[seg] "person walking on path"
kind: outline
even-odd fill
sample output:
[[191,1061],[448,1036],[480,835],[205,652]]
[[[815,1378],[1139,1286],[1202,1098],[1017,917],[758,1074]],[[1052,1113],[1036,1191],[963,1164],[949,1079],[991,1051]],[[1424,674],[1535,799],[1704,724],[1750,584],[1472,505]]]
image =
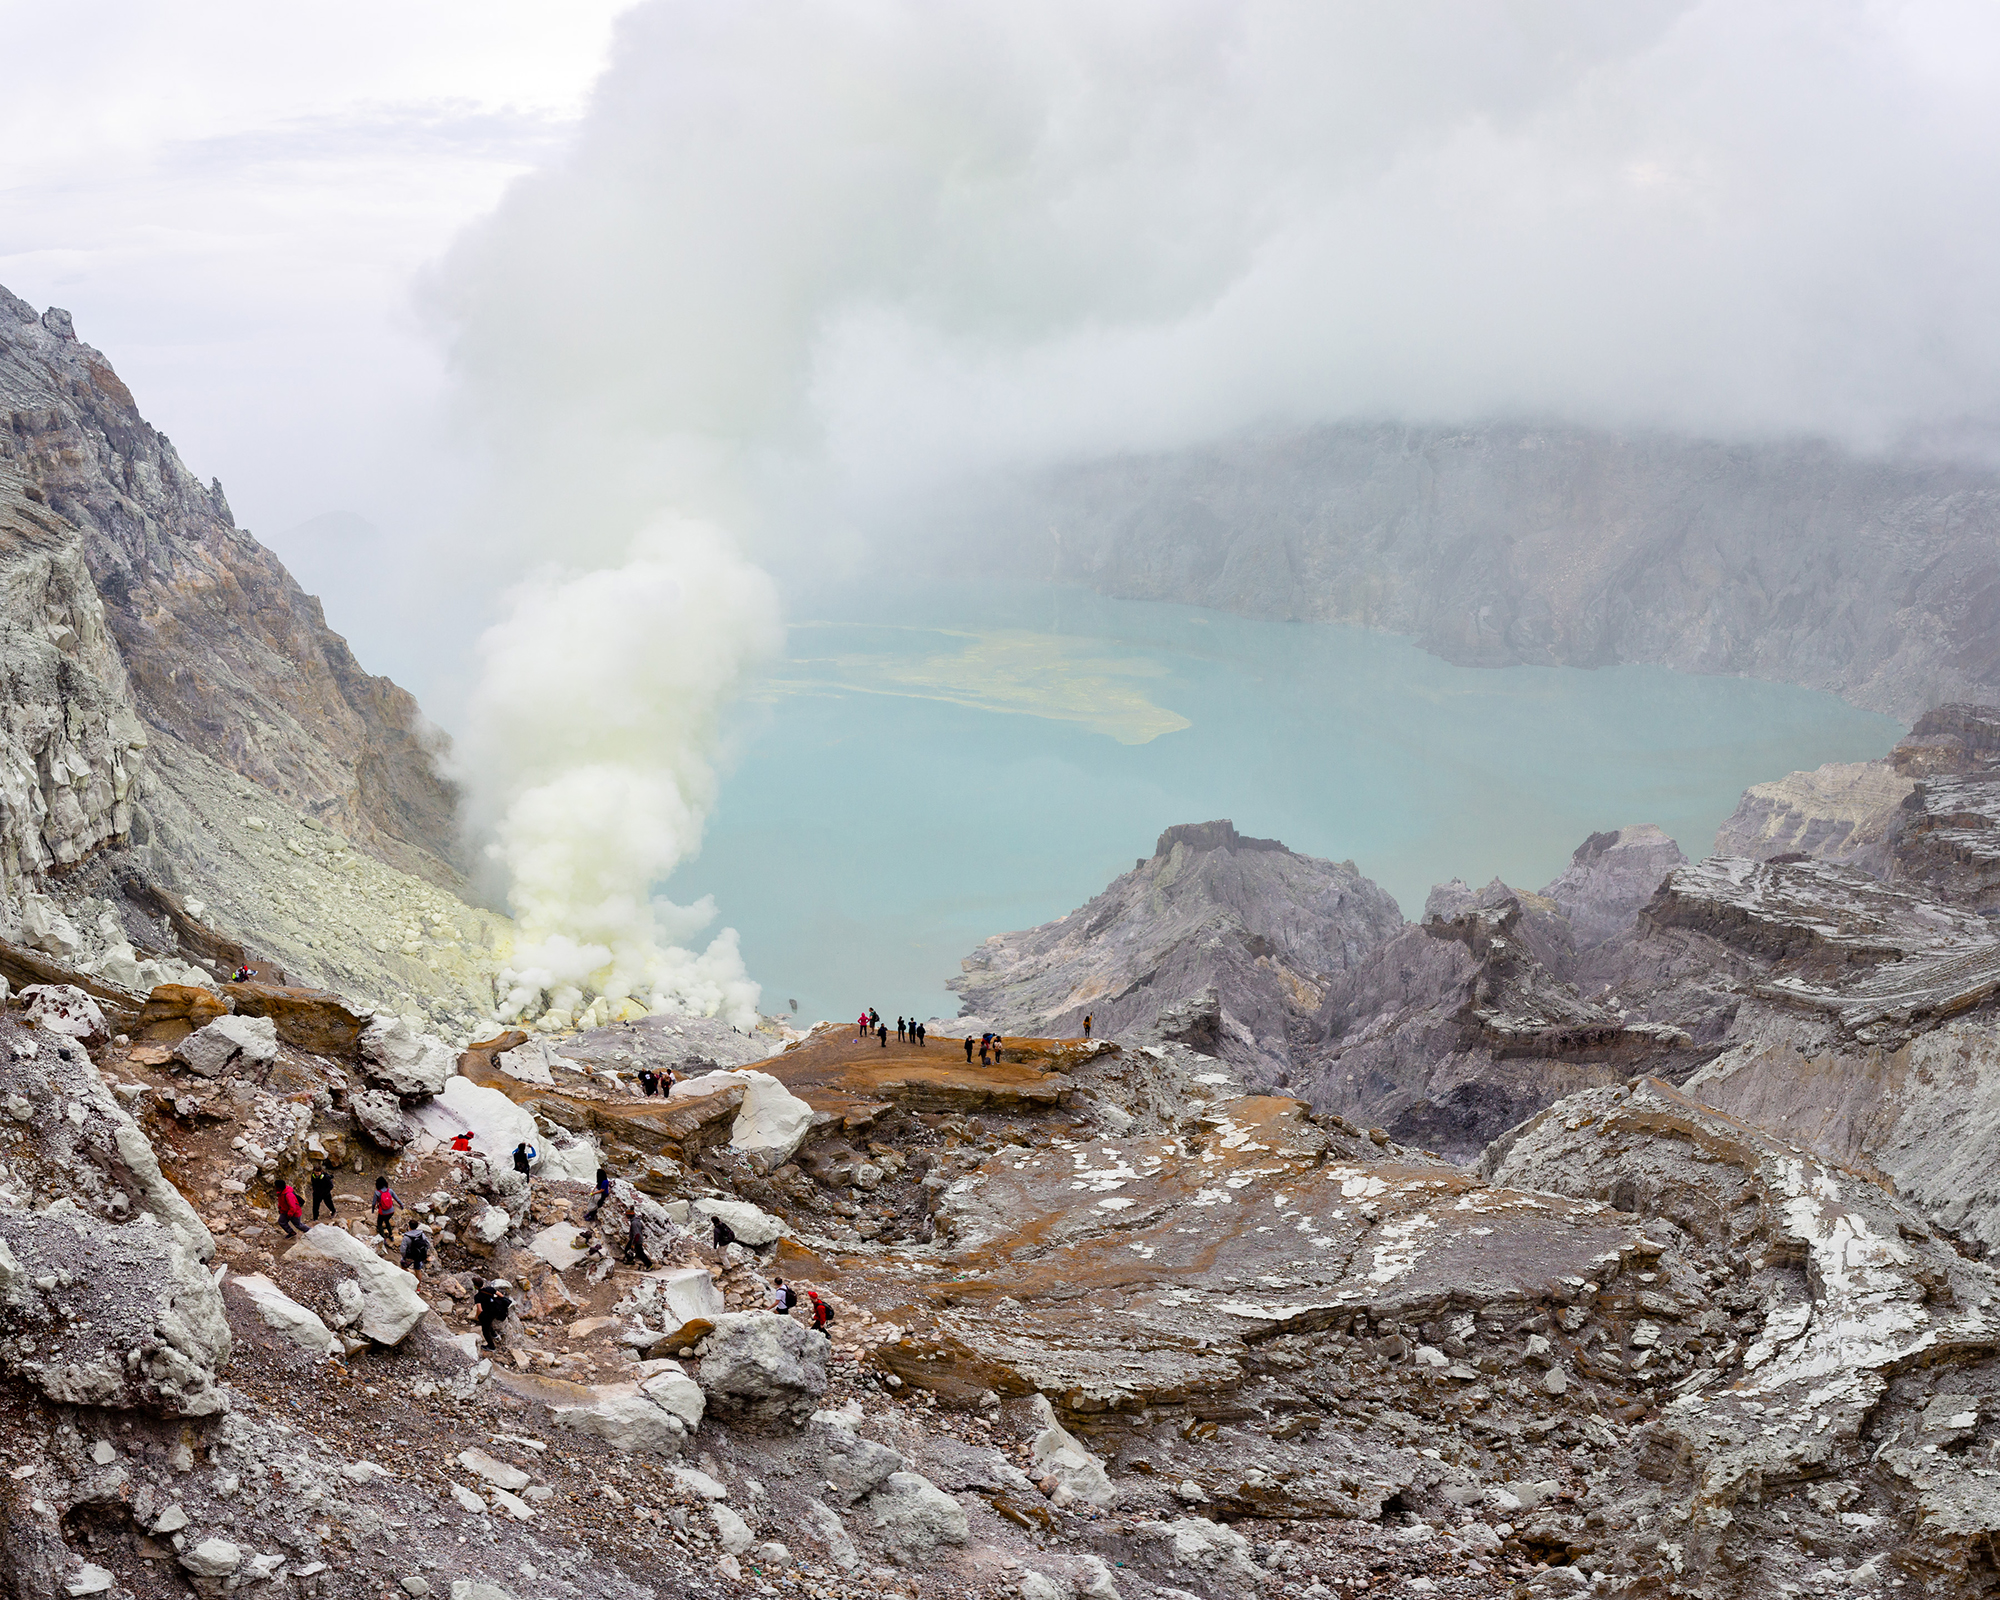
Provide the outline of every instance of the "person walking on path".
[[1090,1040],[1093,1024],[1093,1017],[1087,1013],[1083,1020],[1083,1036],[1086,1041]]
[[586,1214],[585,1221],[594,1221],[611,1194],[611,1181],[607,1170],[603,1166],[598,1166],[595,1183],[596,1201]]
[[871,1006],[868,1011],[868,1019],[871,1030],[879,1027],[882,1022],[876,1010]]
[[506,1279],[495,1279],[480,1288],[474,1296],[475,1316],[483,1333],[486,1349],[496,1349],[499,1343],[497,1331],[512,1311],[511,1285]]
[[786,1315],[797,1303],[797,1293],[780,1278],[775,1279],[771,1297],[771,1309],[775,1314]]
[[824,1334],[831,1317],[830,1309],[815,1290],[808,1289],[807,1296],[811,1308],[812,1324],[815,1330]]
[[307,1231],[300,1219],[303,1209],[302,1203],[293,1184],[288,1181],[282,1187],[278,1200],[279,1219],[282,1231],[287,1237],[296,1234],[302,1235]]
[[404,1234],[400,1259],[402,1267],[421,1280],[430,1255],[430,1239],[422,1221],[418,1220],[412,1223]]
[[322,1165],[321,1169],[313,1174],[310,1183],[310,1190],[312,1198],[312,1221],[317,1224],[323,1206],[329,1215],[337,1217],[334,1195],[334,1178],[330,1163]]
[[512,1160],[514,1168],[524,1179],[524,1183],[530,1180],[532,1164],[539,1152],[529,1142],[521,1141],[514,1149]]
[[385,1243],[393,1243],[392,1218],[400,1203],[392,1192],[387,1176],[379,1176],[376,1180],[375,1198],[376,1226],[378,1234]]
[[989,1065],[989,1052],[988,1041],[989,1035],[982,1033],[979,1038],[978,1044],[980,1065],[984,1067]]
[[631,1213],[627,1233],[627,1240],[624,1258],[627,1264],[638,1263],[646,1270],[652,1270],[654,1264],[646,1248],[643,1214],[635,1207]]
[[867,1037],[871,1030],[868,1013],[864,1011],[857,1017],[857,1033],[856,1038],[857,1042]]
[[917,1024],[914,1028],[915,1039],[919,1048],[924,1048],[927,1036],[927,1030],[923,1024]]
[[967,1034],[964,1038],[964,1047],[967,1064],[971,1064],[974,1047],[974,1041],[973,1036]]

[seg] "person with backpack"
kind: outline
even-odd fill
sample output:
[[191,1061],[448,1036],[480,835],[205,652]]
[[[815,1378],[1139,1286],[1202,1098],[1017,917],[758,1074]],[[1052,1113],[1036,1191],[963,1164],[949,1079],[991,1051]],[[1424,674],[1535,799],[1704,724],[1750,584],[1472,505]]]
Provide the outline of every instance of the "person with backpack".
[[412,1223],[404,1235],[400,1259],[402,1267],[421,1280],[430,1255],[430,1239],[422,1221],[418,1220]]
[[832,1319],[832,1311],[816,1292],[808,1288],[807,1297],[810,1303],[812,1322],[815,1331],[824,1333],[828,1324]]
[[795,1290],[786,1284],[782,1278],[777,1278],[774,1282],[771,1299],[771,1309],[775,1314],[786,1315],[797,1303],[798,1297]]
[[279,1219],[282,1232],[288,1237],[294,1234],[302,1235],[307,1231],[300,1219],[303,1211],[302,1203],[293,1184],[288,1181],[282,1186],[278,1203]]
[[1090,1040],[1093,1027],[1093,1017],[1087,1013],[1083,1020],[1083,1036],[1086,1041]]
[[602,1166],[598,1166],[595,1183],[596,1201],[586,1214],[586,1221],[595,1220],[611,1193],[611,1181],[607,1170]]
[[643,1093],[649,1097],[657,1096],[658,1088],[657,1076],[650,1067],[640,1069],[637,1075],[637,1081]]
[[886,1049],[888,1028],[886,1024],[878,1024],[877,1032],[881,1048]]
[[916,1043],[919,1048],[925,1048],[927,1036],[927,1029],[923,1024],[913,1023],[912,1031]]
[[629,1220],[624,1260],[628,1264],[637,1264],[650,1272],[655,1264],[647,1251],[643,1215],[635,1206]]
[[522,1141],[515,1147],[512,1158],[513,1167],[526,1181],[530,1179],[532,1164],[539,1154],[536,1148],[526,1141]]
[[386,1176],[377,1176],[375,1187],[375,1200],[376,1226],[378,1234],[385,1243],[393,1243],[392,1218],[394,1211],[399,1208],[400,1203],[393,1193]]
[[495,1279],[480,1288],[474,1296],[475,1317],[483,1333],[486,1349],[496,1349],[499,1343],[497,1331],[511,1313],[513,1303],[509,1294],[512,1285],[505,1279]]
[[312,1200],[312,1220],[316,1225],[323,1205],[329,1216],[337,1216],[334,1195],[334,1178],[330,1162],[323,1164],[320,1170],[313,1174],[310,1184]]

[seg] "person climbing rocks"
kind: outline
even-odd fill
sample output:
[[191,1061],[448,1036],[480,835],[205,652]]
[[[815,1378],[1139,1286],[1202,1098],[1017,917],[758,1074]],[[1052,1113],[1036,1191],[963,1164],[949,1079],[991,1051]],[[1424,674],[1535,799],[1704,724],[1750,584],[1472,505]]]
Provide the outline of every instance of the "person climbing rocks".
[[429,1236],[422,1221],[418,1219],[411,1224],[404,1234],[400,1257],[401,1266],[421,1280],[424,1269],[429,1260],[431,1244]]
[[899,1044],[906,1043],[906,1021],[902,1015],[898,1014],[896,1021],[896,1033]]
[[334,1177],[331,1164],[326,1162],[310,1179],[310,1189],[312,1200],[312,1221],[317,1224],[323,1205],[329,1216],[337,1216],[334,1194]]
[[390,1187],[387,1176],[378,1176],[375,1183],[375,1198],[376,1226],[378,1234],[385,1243],[393,1243],[392,1224],[393,1214],[400,1204]]
[[639,1084],[643,1092],[649,1097],[657,1096],[658,1084],[657,1075],[649,1068],[642,1068],[637,1076]]
[[967,1064],[971,1064],[975,1042],[973,1036],[968,1035],[964,1037],[964,1047]]
[[1093,1017],[1087,1013],[1083,1020],[1083,1036],[1087,1042],[1091,1037],[1093,1025]]
[[472,1130],[467,1130],[453,1137],[450,1146],[451,1152],[455,1154],[471,1153],[474,1136]]
[[878,1024],[877,1033],[881,1048],[886,1049],[888,1030],[886,1024]]
[[594,1205],[587,1211],[585,1221],[595,1220],[611,1193],[611,1182],[607,1169],[599,1165],[597,1171],[595,1185],[596,1199]]
[[495,1279],[479,1288],[474,1297],[475,1317],[483,1333],[486,1349],[498,1348],[497,1331],[511,1313],[513,1304],[509,1292],[511,1285],[506,1279]]
[[624,1258],[627,1264],[637,1263],[647,1270],[651,1270],[654,1264],[646,1248],[643,1214],[635,1207],[629,1220]]
[[287,1181],[280,1191],[278,1206],[281,1231],[287,1236],[294,1234],[302,1235],[307,1231],[300,1219],[303,1209],[302,1203],[293,1184]]
[[522,1141],[515,1147],[512,1158],[513,1167],[526,1181],[530,1179],[532,1164],[539,1153],[528,1141]]
[[771,1295],[771,1309],[775,1314],[786,1315],[797,1303],[798,1297],[796,1291],[781,1278],[775,1279]]
[[733,1230],[719,1215],[711,1218],[713,1245],[715,1249],[721,1250],[737,1241]]
[[811,1308],[812,1324],[815,1330],[824,1333],[828,1324],[832,1319],[832,1312],[815,1290],[808,1289],[807,1296]]
[[238,964],[231,980],[236,983],[246,983],[252,980],[252,970],[248,965]]

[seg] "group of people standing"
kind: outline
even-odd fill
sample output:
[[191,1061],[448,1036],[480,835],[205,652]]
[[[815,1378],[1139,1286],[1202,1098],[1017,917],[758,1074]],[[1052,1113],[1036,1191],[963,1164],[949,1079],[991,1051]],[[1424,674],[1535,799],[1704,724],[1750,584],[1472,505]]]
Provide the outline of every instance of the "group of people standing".
[[[883,1049],[887,1047],[889,1026],[871,1006],[857,1017],[856,1041],[861,1042],[873,1035]],[[927,1030],[914,1016],[908,1018],[898,1015],[895,1021],[895,1035],[898,1042],[914,1044],[921,1048],[925,1045]]]

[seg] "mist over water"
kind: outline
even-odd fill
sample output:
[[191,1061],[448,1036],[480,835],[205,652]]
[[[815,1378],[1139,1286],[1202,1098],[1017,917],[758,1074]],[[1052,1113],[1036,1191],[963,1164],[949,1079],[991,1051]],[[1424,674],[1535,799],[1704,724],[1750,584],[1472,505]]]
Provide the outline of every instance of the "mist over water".
[[796,998],[801,1020],[851,1017],[860,1007],[951,1017],[958,1003],[943,985],[982,938],[1064,915],[1150,852],[1164,826],[1219,817],[1308,854],[1354,861],[1417,918],[1431,884],[1456,876],[1540,889],[1591,831],[1652,821],[1700,857],[1745,787],[1800,768],[1880,756],[1904,730],[1891,720],[1813,691],[1744,679],[1685,676],[1658,667],[1466,669],[1440,661],[1399,637],[1328,625],[1277,623],[1065,589],[915,581],[795,598],[787,657],[735,719],[733,752],[701,854],[670,882],[677,900],[711,893],[727,910],[770,1012]]

